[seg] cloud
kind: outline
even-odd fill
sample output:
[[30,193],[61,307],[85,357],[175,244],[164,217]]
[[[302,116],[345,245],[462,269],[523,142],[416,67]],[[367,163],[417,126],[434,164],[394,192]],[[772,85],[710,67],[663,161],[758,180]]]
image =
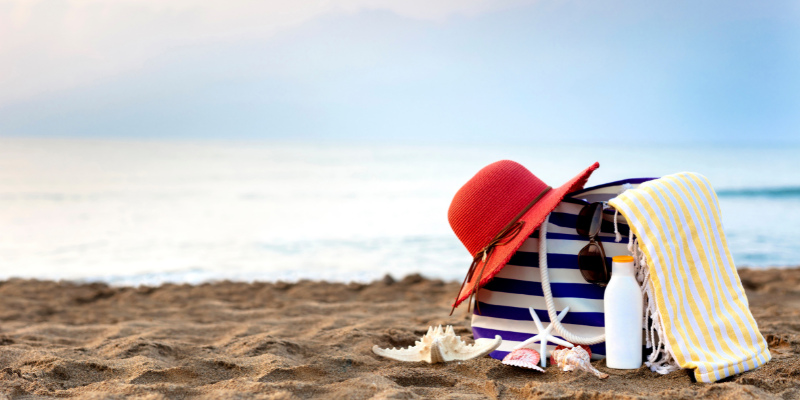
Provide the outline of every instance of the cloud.
[[148,60],[181,47],[242,40],[262,40],[284,29],[296,26],[323,15],[356,13],[366,10],[384,10],[409,18],[440,22],[457,15],[469,17],[530,2],[530,0],[448,0],[434,1],[412,0],[294,0],[287,1],[158,0],[0,0],[0,106],[45,94],[104,80],[141,68]]

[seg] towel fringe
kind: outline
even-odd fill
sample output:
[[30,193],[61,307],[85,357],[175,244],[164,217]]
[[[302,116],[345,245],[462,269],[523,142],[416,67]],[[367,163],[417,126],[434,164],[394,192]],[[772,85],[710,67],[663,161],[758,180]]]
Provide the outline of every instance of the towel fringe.
[[[639,250],[638,241],[631,228],[628,247],[634,258],[635,275],[641,287],[644,307],[643,325],[645,333],[646,348],[653,348],[652,352],[648,357],[645,365],[649,367],[651,371],[661,374],[667,374],[680,369],[675,357],[667,341],[664,331],[664,326],[656,307],[654,291],[645,255]],[[647,323],[652,319],[652,324]]]

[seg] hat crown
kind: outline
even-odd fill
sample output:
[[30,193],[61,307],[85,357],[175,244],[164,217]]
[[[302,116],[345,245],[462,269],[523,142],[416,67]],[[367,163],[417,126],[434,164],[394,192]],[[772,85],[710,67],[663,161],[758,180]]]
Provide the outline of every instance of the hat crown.
[[448,220],[454,232],[471,254],[475,254],[488,244],[527,206],[548,186],[521,164],[508,160],[502,160],[484,167],[457,192],[452,201],[448,211]]

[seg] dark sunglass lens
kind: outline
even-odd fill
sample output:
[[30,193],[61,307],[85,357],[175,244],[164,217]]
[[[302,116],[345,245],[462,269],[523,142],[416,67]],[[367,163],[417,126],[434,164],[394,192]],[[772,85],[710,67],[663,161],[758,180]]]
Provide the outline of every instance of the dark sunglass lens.
[[591,204],[583,207],[579,213],[577,218],[576,229],[577,233],[582,236],[589,236],[592,220],[593,213],[591,209],[593,205]]
[[594,245],[588,245],[579,252],[578,261],[581,273],[585,280],[590,283],[599,285],[604,287],[608,283],[610,276],[606,271],[602,256],[598,246]]
[[579,213],[577,218],[576,229],[579,235],[591,237],[596,235],[599,233],[602,220],[602,203],[593,203],[583,207]]
[[601,229],[602,219],[603,210],[602,203],[593,203],[591,205],[592,209],[590,210],[591,214],[591,223],[588,232],[588,236],[595,236],[599,234]]

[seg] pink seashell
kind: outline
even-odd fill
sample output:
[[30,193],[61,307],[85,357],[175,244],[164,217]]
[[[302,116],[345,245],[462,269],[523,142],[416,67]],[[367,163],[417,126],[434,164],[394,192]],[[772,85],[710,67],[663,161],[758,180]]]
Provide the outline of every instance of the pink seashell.
[[540,359],[540,354],[535,349],[523,348],[515,350],[510,353],[503,359],[502,364],[507,365],[532,369],[544,372],[544,370],[538,366]]

